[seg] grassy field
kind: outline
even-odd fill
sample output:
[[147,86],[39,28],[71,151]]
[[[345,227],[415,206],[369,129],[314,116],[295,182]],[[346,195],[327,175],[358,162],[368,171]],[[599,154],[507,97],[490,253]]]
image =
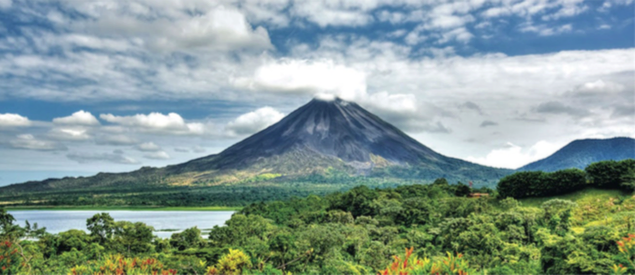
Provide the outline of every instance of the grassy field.
[[5,209],[10,210],[57,210],[61,211],[68,210],[81,210],[106,211],[110,210],[139,211],[237,211],[243,208],[241,207],[230,207],[212,206],[190,207],[122,207],[116,206],[112,207],[108,207],[74,206],[56,206],[44,207],[40,206],[34,207],[29,207],[21,206],[19,207],[6,207]]

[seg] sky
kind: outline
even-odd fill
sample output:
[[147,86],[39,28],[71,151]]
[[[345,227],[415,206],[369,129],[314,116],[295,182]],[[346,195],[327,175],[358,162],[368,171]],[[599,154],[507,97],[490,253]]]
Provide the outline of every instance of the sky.
[[334,0],[196,0],[186,1],[124,0],[102,1],[80,0],[22,1],[0,0],[0,185],[52,177],[93,175],[98,172],[132,171],[143,166],[165,166],[213,154],[274,123],[318,94],[332,94],[361,105],[441,154],[495,167],[516,168],[547,156],[573,140],[585,138],[635,137],[635,5],[633,0],[370,0],[356,1]]

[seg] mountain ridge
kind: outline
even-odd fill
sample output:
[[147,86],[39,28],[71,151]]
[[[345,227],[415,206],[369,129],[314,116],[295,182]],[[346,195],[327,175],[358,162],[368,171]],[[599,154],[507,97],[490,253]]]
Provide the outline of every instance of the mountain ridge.
[[588,165],[594,162],[608,160],[615,160],[617,161],[631,158],[635,159],[635,139],[627,137],[616,137],[605,139],[581,139],[572,141],[551,155],[545,158],[528,164],[517,169],[517,171],[534,171],[538,170],[547,172],[551,172],[564,169],[573,168],[583,169]]

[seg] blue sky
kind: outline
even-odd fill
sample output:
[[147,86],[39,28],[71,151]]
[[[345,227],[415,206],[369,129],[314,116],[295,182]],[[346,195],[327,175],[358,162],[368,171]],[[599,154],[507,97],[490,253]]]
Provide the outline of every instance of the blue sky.
[[271,124],[319,94],[332,94],[354,101],[407,132],[422,143],[443,154],[493,166],[515,168],[548,155],[574,139],[635,136],[635,30],[634,0],[468,0],[460,1],[402,0],[332,1],[252,0],[192,1],[22,1],[0,0],[0,185],[50,177],[89,175],[102,171],[129,171],[144,166],[164,166],[215,153]]

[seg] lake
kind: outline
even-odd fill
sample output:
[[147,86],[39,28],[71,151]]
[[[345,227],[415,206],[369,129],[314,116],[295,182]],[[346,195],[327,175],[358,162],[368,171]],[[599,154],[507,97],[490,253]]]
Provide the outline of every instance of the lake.
[[168,238],[174,233],[196,226],[201,230],[210,229],[216,225],[221,226],[230,218],[234,211],[128,211],[118,210],[104,211],[82,210],[39,210],[13,211],[9,210],[8,212],[15,217],[17,224],[23,227],[27,219],[32,226],[35,222],[40,227],[46,227],[46,231],[50,233],[57,233],[73,229],[79,229],[87,231],[86,224],[87,219],[98,213],[107,212],[117,221],[122,221],[141,222],[154,227],[156,236],[163,238]]

